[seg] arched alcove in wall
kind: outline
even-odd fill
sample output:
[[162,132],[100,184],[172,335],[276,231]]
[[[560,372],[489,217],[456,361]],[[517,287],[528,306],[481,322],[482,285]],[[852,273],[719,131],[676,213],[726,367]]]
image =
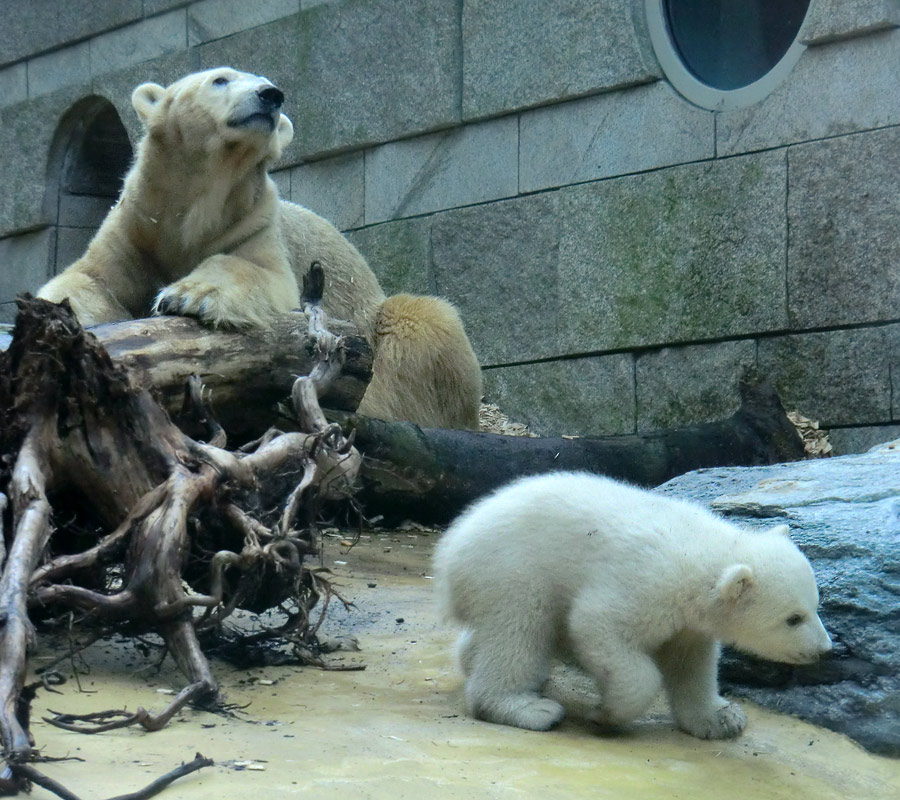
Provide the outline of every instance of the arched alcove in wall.
[[49,156],[45,208],[52,225],[56,227],[55,263],[52,272],[59,272],[80,256],[119,194],[122,182],[133,157],[133,151],[125,128],[114,106],[107,99],[97,96],[88,96],[75,103],[63,116],[57,128]]

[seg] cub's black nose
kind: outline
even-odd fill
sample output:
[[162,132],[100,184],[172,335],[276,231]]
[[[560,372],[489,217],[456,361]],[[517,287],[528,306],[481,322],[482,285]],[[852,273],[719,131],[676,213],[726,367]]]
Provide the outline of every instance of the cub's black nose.
[[284,99],[284,95],[282,91],[275,87],[269,87],[257,91],[258,96],[264,105],[274,110],[279,108],[283,105]]

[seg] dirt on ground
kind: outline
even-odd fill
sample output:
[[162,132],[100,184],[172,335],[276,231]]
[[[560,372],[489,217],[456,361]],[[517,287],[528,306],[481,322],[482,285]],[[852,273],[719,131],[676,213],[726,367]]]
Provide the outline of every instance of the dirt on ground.
[[[322,629],[326,636],[358,640],[359,648],[329,655],[331,664],[366,665],[364,672],[334,672],[287,666],[240,670],[217,660],[212,667],[230,702],[247,707],[229,716],[187,710],[160,733],[129,729],[88,736],[62,731],[36,720],[48,710],[84,712],[116,707],[161,706],[183,685],[179,672],[167,661],[159,673],[145,669],[150,661],[131,645],[97,644],[83,655],[88,674],[61,686],[61,695],[41,693],[35,702],[33,732],[46,755],[84,759],[43,765],[42,769],[87,800],[132,791],[200,751],[217,764],[177,782],[158,796],[175,799],[268,797],[339,798],[606,798],[618,800],[700,800],[733,796],[743,800],[887,798],[900,797],[900,762],[871,756],[846,739],[810,725],[751,706],[747,733],[734,741],[701,741],[676,731],[663,704],[622,736],[602,738],[576,714],[583,694],[577,682],[567,687],[571,716],[555,732],[537,733],[476,721],[465,714],[460,677],[450,656],[454,632],[437,621],[433,608],[430,560],[437,533],[410,530],[367,534],[351,549],[341,533],[326,537],[323,558],[341,592],[357,604],[352,611],[335,606]],[[43,651],[34,662],[39,665],[57,654]],[[51,796],[37,788],[31,797],[42,800]]]

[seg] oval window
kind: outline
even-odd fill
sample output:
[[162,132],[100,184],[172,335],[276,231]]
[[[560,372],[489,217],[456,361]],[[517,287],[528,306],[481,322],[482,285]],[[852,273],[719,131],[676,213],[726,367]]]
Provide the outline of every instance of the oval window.
[[724,110],[751,104],[763,98],[787,75],[804,49],[797,38],[811,0],[646,0],[647,19],[652,42],[661,66],[674,87],[689,100],[705,108]]

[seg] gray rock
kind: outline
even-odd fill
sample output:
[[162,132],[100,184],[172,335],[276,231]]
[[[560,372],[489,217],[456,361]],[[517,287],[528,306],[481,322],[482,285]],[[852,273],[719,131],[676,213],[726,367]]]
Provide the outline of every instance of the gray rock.
[[365,189],[364,156],[361,151],[296,167],[291,172],[291,200],[308,208],[328,220],[341,230],[360,227],[364,224],[364,193]]
[[252,3],[248,3],[244,0],[215,0],[215,2],[195,3],[187,9],[188,41],[189,46],[217,39],[297,13],[299,9],[297,0],[256,0]]
[[783,522],[789,524],[792,538],[812,562],[820,588],[822,620],[835,642],[835,654],[813,666],[791,667],[760,661],[731,652],[723,660],[721,674],[726,691],[851,736],[871,752],[900,757],[900,517],[900,440],[877,447],[866,454],[761,467],[698,470],[671,480],[656,490],[664,494],[695,500],[749,527],[764,527]]
[[833,455],[845,455],[862,453],[881,443],[900,438],[900,423],[891,425],[882,425],[858,427],[834,428],[828,429],[828,438],[833,448]]
[[656,83],[545,107],[522,113],[520,120],[520,191],[526,192],[712,158],[715,151],[714,115],[684,102],[666,82]]
[[[4,187],[0,195],[0,237],[23,231],[34,230],[55,220],[56,196],[54,191],[49,206],[45,207],[47,163],[58,122],[75,101],[90,94],[89,86],[80,85],[66,88],[32,100],[0,109],[0,150],[5,156],[0,162],[0,186]],[[57,120],[56,124],[48,124],[48,120]]]
[[91,72],[94,76],[157,58],[163,55],[184,50],[186,45],[186,15],[184,9],[178,9],[162,15],[145,19],[130,25],[99,35],[91,40],[90,51]]
[[12,302],[18,294],[26,291],[35,292],[52,274],[56,244],[56,229],[52,227],[38,231],[0,239],[0,302]]
[[383,145],[367,151],[365,159],[365,219],[367,224],[514,196],[518,190],[518,120],[511,116]]
[[26,62],[21,62],[11,66],[0,69],[0,106],[12,105],[27,100],[28,91]]

